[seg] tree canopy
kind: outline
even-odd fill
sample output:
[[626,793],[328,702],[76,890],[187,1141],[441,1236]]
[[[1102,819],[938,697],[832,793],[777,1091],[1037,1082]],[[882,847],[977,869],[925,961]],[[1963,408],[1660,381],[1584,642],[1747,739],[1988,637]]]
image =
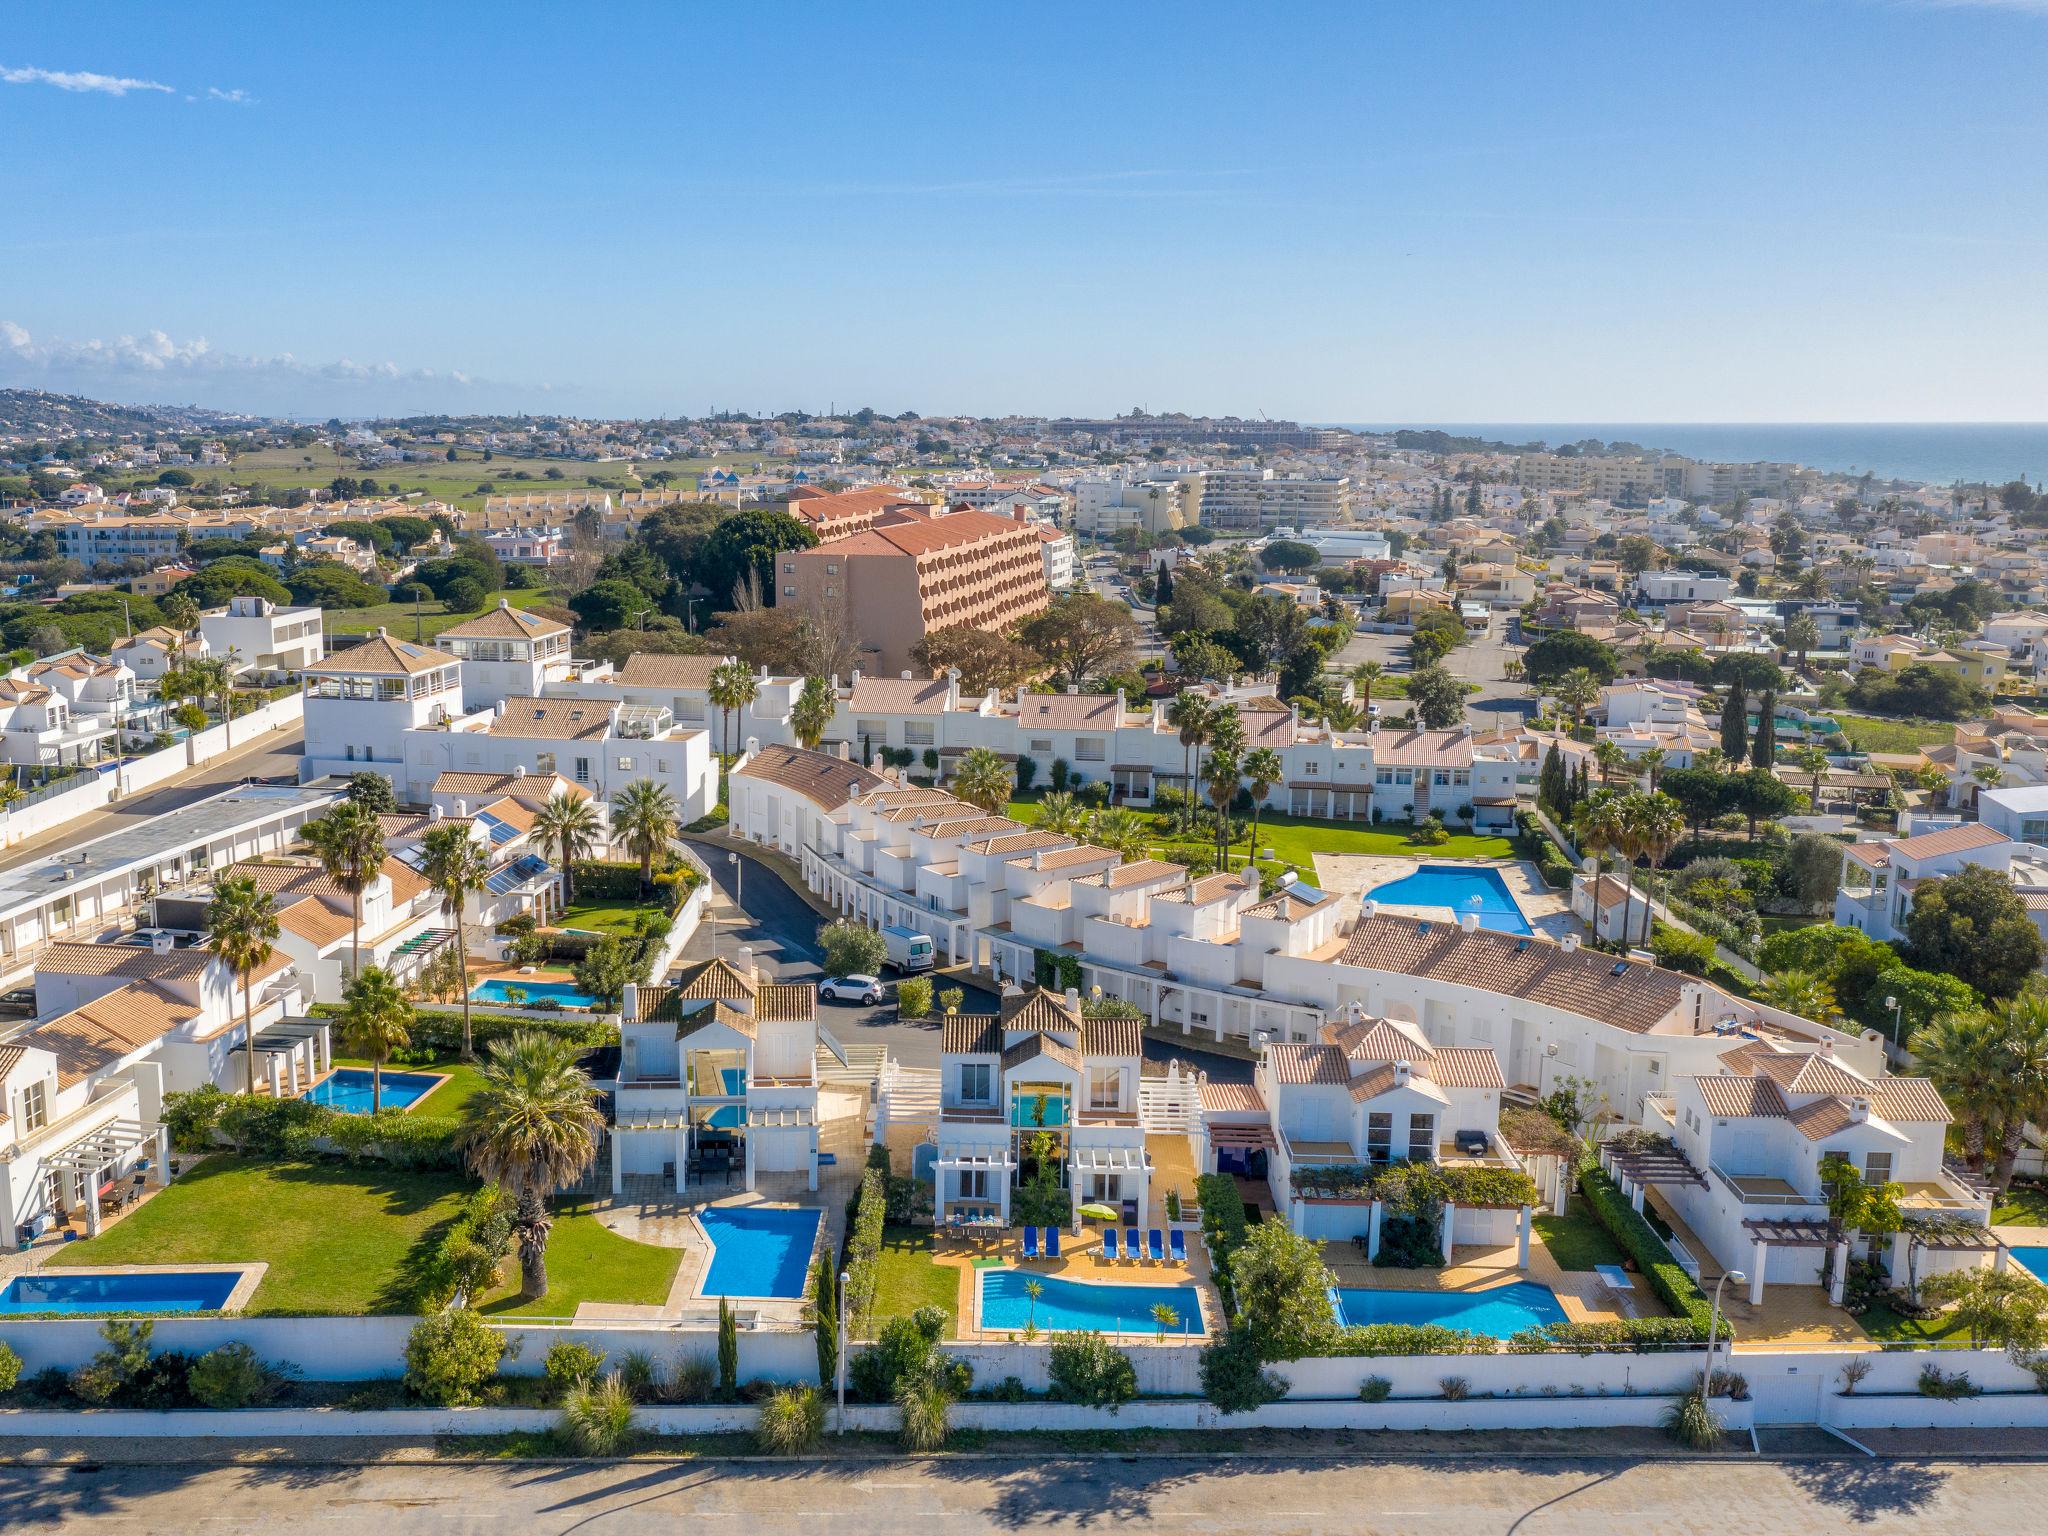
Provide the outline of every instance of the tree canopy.
[[1969,864],[1954,874],[1918,886],[1906,922],[1909,956],[1919,968],[1960,978],[1988,999],[1996,1000],[2014,995],[2040,965],[2043,949],[2041,937],[2008,874],[1985,866]]

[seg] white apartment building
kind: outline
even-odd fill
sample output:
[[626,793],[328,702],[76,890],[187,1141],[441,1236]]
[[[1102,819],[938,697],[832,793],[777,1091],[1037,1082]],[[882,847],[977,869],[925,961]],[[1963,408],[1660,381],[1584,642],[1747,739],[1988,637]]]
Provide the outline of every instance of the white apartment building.
[[487,531],[484,535],[485,542],[499,559],[507,564],[544,567],[559,563],[566,558],[568,540],[559,527],[517,527]]
[[684,824],[709,814],[717,802],[717,775],[709,736],[704,730],[676,726],[666,709],[563,697],[512,697],[488,709],[411,729],[404,734],[401,798],[424,803],[441,773],[455,771],[505,774],[520,768],[537,775],[557,774],[607,801],[637,780],[651,779],[672,791]]
[[203,633],[185,634],[169,626],[157,625],[115,641],[111,649],[111,659],[130,670],[137,680],[157,683],[175,660],[203,658],[211,653]]
[[1200,522],[1223,533],[1255,533],[1280,525],[1304,529],[1348,522],[1353,509],[1353,486],[1349,476],[1315,477],[1276,474],[1271,468],[1241,467],[1204,470],[1202,477]]
[[1202,478],[1200,473],[1132,480],[1119,472],[1106,477],[1084,479],[1075,483],[1075,526],[1078,533],[1108,540],[1132,528],[1153,535],[1201,522]]
[[239,667],[262,675],[303,673],[325,656],[323,610],[313,606],[281,606],[259,596],[235,595],[224,609],[200,615],[200,631],[210,655],[231,658]]
[[462,662],[463,708],[470,711],[484,709],[511,696],[540,696],[550,684],[566,681],[572,674],[570,629],[558,621],[514,608],[502,597],[497,607],[443,631],[434,641],[436,649]]
[[305,667],[304,753],[300,773],[304,782],[376,765],[397,783],[404,778],[404,741],[408,731],[442,722],[462,712],[461,674],[463,663],[444,651],[394,639],[382,627],[362,643],[341,650]]
[[[1904,939],[1915,888],[1924,881],[1954,874],[1969,865],[1980,865],[2014,875],[2015,857],[2024,858],[2031,851],[1988,823],[1977,822],[1906,838],[1846,845],[1843,850],[1843,878],[1835,900],[1834,922],[1886,942]],[[2048,919],[2048,912],[2032,912],[2037,924]],[[2033,880],[2018,878],[2015,883],[2032,884]]]

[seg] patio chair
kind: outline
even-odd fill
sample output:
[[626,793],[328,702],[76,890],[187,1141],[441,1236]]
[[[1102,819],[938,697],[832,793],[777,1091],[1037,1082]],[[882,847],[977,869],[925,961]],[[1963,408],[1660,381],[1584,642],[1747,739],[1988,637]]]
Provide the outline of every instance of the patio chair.
[[1188,1262],[1185,1235],[1182,1229],[1175,1227],[1170,1230],[1169,1237],[1171,1258],[1174,1263],[1184,1265]]
[[1165,1244],[1162,1229],[1149,1229],[1147,1233],[1147,1254],[1151,1263],[1160,1264],[1165,1262]]
[[1102,1258],[1107,1262],[1114,1263],[1119,1261],[1118,1231],[1112,1227],[1105,1227],[1102,1232]]
[[1058,1225],[1050,1225],[1045,1228],[1044,1239],[1045,1255],[1048,1260],[1055,1260],[1061,1258],[1061,1231]]
[[1141,1253],[1138,1230],[1134,1227],[1125,1227],[1123,1235],[1126,1261],[1135,1263],[1140,1261]]
[[1026,1224],[1022,1230],[1022,1259],[1035,1262],[1039,1256],[1039,1242],[1038,1227]]

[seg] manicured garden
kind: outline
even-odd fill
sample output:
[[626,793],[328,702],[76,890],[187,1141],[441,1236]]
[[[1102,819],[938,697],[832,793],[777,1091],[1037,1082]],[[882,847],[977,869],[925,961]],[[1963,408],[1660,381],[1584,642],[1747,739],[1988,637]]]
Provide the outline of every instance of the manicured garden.
[[1994,1224],[2048,1227],[2048,1185],[2015,1183],[1997,1203],[1990,1218]]
[[516,1260],[505,1264],[503,1285],[479,1304],[479,1310],[490,1317],[570,1318],[582,1301],[657,1306],[667,1301],[679,1267],[683,1250],[634,1242],[605,1228],[589,1203],[563,1201],[557,1204],[547,1252],[549,1294],[534,1302],[521,1301]]
[[556,927],[629,935],[642,913],[653,911],[666,916],[666,909],[656,902],[645,905],[616,900],[584,900],[579,898],[566,906],[554,921]]
[[947,1316],[946,1338],[958,1337],[958,1269],[934,1262],[934,1234],[928,1229],[891,1226],[884,1229],[876,1268],[877,1278],[874,1322],[877,1327],[889,1317],[908,1316],[923,1307],[936,1307]]
[[1852,746],[1858,751],[1886,753],[1910,753],[1926,747],[1951,744],[1954,739],[1955,727],[1953,723],[1882,718],[1850,714],[1837,714],[1830,717],[1842,728]]
[[1570,1200],[1568,1215],[1540,1214],[1533,1218],[1534,1231],[1560,1269],[1570,1271],[1590,1271],[1603,1264],[1622,1265],[1625,1255],[1608,1231],[1591,1213],[1583,1199]]

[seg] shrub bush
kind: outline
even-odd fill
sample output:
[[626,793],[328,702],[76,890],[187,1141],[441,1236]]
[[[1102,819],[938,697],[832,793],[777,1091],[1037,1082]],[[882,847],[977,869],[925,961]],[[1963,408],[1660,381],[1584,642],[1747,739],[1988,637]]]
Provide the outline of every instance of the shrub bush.
[[966,1363],[945,1355],[937,1348],[946,1326],[946,1314],[937,1307],[923,1307],[908,1316],[891,1317],[883,1323],[875,1343],[854,1357],[849,1368],[849,1390],[866,1401],[888,1402],[897,1400],[899,1388],[907,1381],[930,1379],[952,1396],[963,1395],[972,1385],[972,1367]]
[[848,1226],[844,1267],[845,1302],[851,1327],[858,1332],[866,1331],[872,1315],[878,1276],[880,1247],[887,1214],[887,1172],[871,1164],[863,1173]]
[[604,1355],[586,1345],[568,1340],[557,1340],[548,1347],[543,1362],[544,1376],[552,1392],[559,1397],[564,1397],[570,1389],[594,1380],[601,1370],[605,1359]]
[[1057,1335],[1050,1346],[1049,1372],[1051,1393],[1057,1400],[1110,1409],[1113,1414],[1122,1403],[1132,1400],[1138,1393],[1136,1373],[1132,1359],[1097,1332],[1068,1332]]
[[[1509,1352],[1538,1353],[1559,1349],[1574,1349],[1584,1353],[1599,1351],[1653,1351],[1667,1346],[1704,1342],[1706,1329],[1700,1319],[1682,1316],[1641,1317],[1589,1322],[1563,1322],[1517,1332],[1505,1342]],[[1720,1332],[1725,1337],[1727,1329],[1725,1317]]]
[[951,1398],[939,1382],[927,1379],[907,1378],[899,1385],[895,1398],[900,1414],[900,1442],[905,1450],[917,1454],[929,1454],[942,1448],[948,1433]]
[[899,981],[897,985],[897,1007],[899,1016],[906,1019],[926,1018],[931,1014],[933,994],[933,984],[930,978],[925,976],[909,976]]
[[1383,1403],[1391,1396],[1392,1384],[1387,1377],[1373,1375],[1365,1378],[1360,1387],[1358,1396],[1361,1401],[1369,1403]]
[[634,1400],[615,1372],[598,1381],[582,1381],[570,1389],[563,1405],[561,1431],[570,1444],[583,1455],[614,1456],[625,1450],[635,1438],[637,1429]]
[[1710,1450],[1721,1440],[1724,1430],[1723,1422],[1696,1388],[1673,1402],[1664,1415],[1662,1426],[1667,1434],[1684,1446],[1696,1450]]
[[1659,923],[1652,937],[1650,948],[1657,964],[1667,969],[1694,975],[1704,975],[1715,957],[1715,945],[1712,938]]
[[817,1388],[806,1386],[785,1387],[775,1392],[762,1404],[756,1430],[756,1439],[762,1450],[777,1455],[797,1455],[812,1451],[822,1437],[826,1420],[826,1402]]
[[1265,1367],[1254,1341],[1244,1334],[1233,1333],[1204,1349],[1200,1363],[1200,1380],[1204,1396],[1224,1414],[1250,1411],[1280,1399],[1288,1389],[1285,1380]]
[[1208,1243],[1212,1264],[1212,1277],[1227,1314],[1235,1313],[1234,1295],[1229,1279],[1232,1258],[1245,1241],[1247,1230],[1242,1198],[1229,1174],[1200,1175],[1196,1181],[1202,1231]]
[[880,933],[860,923],[841,918],[820,930],[819,940],[827,976],[857,974],[879,974],[887,959],[886,943]]
[[1326,1353],[1335,1357],[1483,1354],[1494,1353],[1497,1345],[1492,1337],[1433,1324],[1372,1324],[1338,1329],[1326,1347]]
[[[1596,1218],[1635,1263],[1659,1298],[1676,1314],[1697,1324],[1703,1339],[1711,1311],[1710,1302],[1672,1256],[1668,1247],[1640,1214],[1634,1211],[1614,1181],[1590,1159],[1580,1173],[1579,1186]],[[1723,1332],[1732,1335],[1731,1326],[1723,1318]]]
[[1946,1373],[1937,1365],[1930,1363],[1921,1369],[1916,1384],[1918,1392],[1923,1396],[1943,1400],[1959,1400],[1980,1395],[1982,1389],[1973,1383],[1967,1372]]
[[713,1401],[718,1392],[718,1370],[715,1358],[699,1353],[678,1357],[660,1385],[660,1394],[665,1400],[682,1404],[703,1404]]
[[19,1381],[22,1369],[22,1362],[18,1354],[10,1347],[4,1343],[0,1343],[0,1393],[12,1392]]
[[485,1325],[476,1313],[465,1308],[443,1311],[421,1318],[410,1333],[405,1350],[407,1388],[422,1401],[439,1406],[474,1403],[495,1374],[504,1350],[503,1338]]
[[263,1364],[249,1344],[237,1341],[216,1348],[193,1361],[187,1373],[187,1388],[192,1398],[207,1408],[225,1410],[244,1409],[268,1396],[276,1384],[276,1375]]

